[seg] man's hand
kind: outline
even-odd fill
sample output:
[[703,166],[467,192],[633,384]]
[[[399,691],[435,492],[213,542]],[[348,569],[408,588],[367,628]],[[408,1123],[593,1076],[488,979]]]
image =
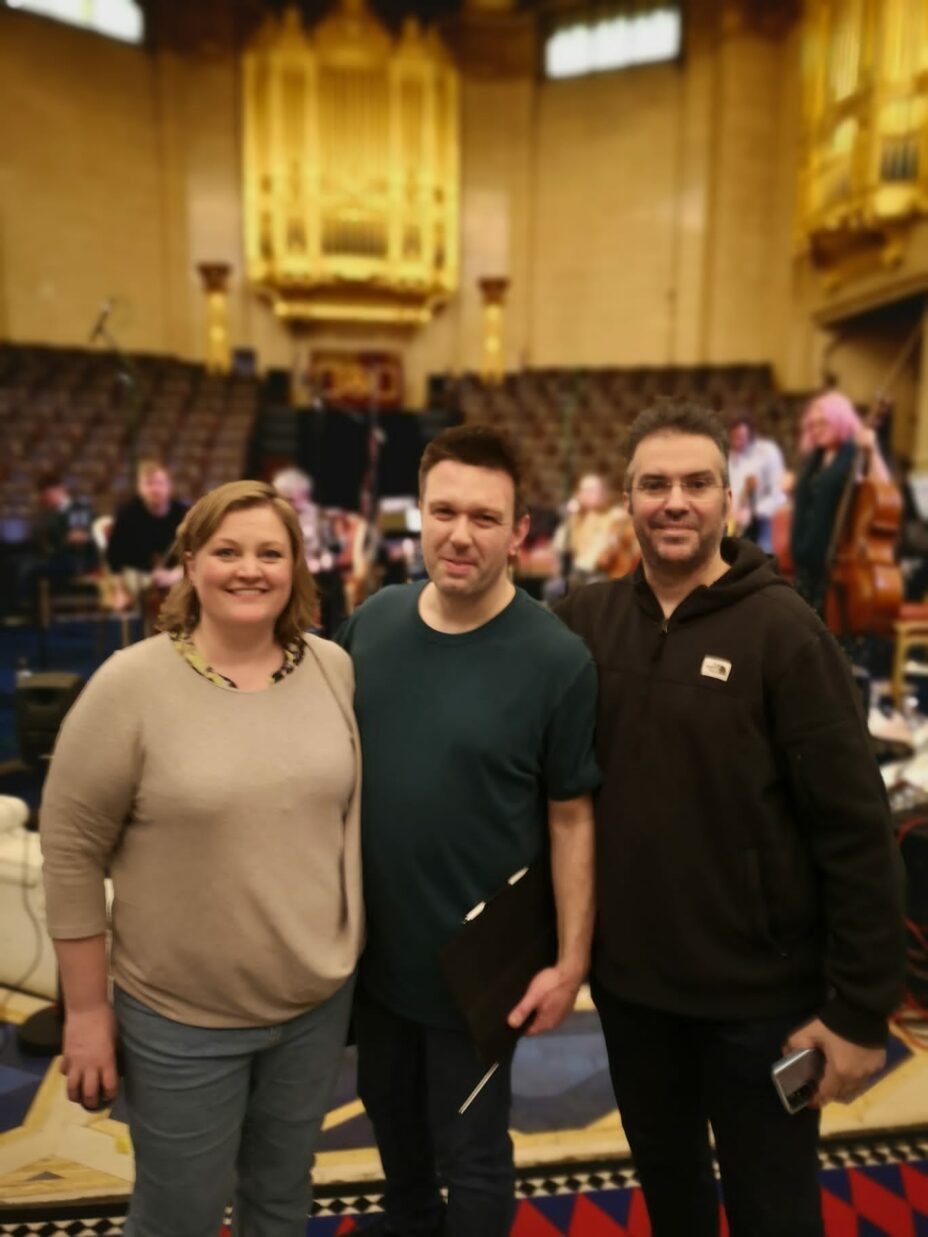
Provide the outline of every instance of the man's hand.
[[817,1018],[792,1033],[784,1047],[784,1054],[807,1048],[819,1048],[825,1056],[825,1068],[810,1106],[820,1108],[830,1101],[851,1102],[876,1073],[886,1064],[885,1049],[861,1047],[842,1038],[828,1028]]
[[67,1080],[67,1097],[92,1111],[111,1104],[115,1100],[118,1090],[118,1079],[116,1061],[116,1024],[112,1006],[108,1003],[83,1011],[66,1013],[62,1056],[60,1070]]
[[534,1012],[535,1016],[526,1034],[532,1036],[556,1028],[572,1012],[579,987],[583,977],[557,965],[542,970],[534,976],[521,1000],[508,1016],[508,1024],[514,1028],[520,1028]]

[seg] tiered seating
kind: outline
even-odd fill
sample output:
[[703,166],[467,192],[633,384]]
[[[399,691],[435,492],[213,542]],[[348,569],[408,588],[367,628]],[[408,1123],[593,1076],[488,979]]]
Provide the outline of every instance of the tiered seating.
[[136,456],[160,456],[171,469],[177,495],[190,501],[217,484],[243,476],[258,408],[258,379],[207,374],[202,366],[167,358],[142,356],[128,358],[132,378],[110,353],[32,346],[0,345],[0,437],[7,448],[0,455],[0,510],[8,537],[30,519],[37,475],[52,470],[62,472],[71,491],[90,499],[98,513],[109,513],[130,493],[129,446],[133,420],[137,420]]
[[521,444],[526,456],[528,502],[535,507],[550,508],[562,503],[579,475],[593,470],[607,475],[615,488],[621,490],[628,426],[637,414],[660,396],[687,396],[707,404],[727,418],[741,411],[751,415],[760,433],[778,440],[789,463],[795,461],[799,415],[807,397],[778,392],[769,365],[607,368],[591,370],[537,369],[507,374],[500,385],[488,385],[471,373],[454,382],[434,379],[431,390],[440,391],[443,404],[461,413],[465,419],[506,427]]

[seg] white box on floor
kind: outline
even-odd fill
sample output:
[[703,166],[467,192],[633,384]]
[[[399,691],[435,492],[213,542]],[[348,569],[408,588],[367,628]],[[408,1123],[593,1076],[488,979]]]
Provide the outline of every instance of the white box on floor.
[[57,974],[54,950],[46,929],[45,904],[39,836],[26,828],[29,812],[28,806],[20,799],[0,795],[0,941],[4,942],[0,955],[0,986],[32,993],[52,999],[56,996]]

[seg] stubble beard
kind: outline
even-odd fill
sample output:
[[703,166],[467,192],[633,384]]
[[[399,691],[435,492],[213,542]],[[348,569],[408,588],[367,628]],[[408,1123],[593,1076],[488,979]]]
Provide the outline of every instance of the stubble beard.
[[469,579],[458,580],[445,574],[438,564],[436,571],[428,570],[429,579],[440,594],[451,601],[458,600],[470,602],[476,602],[494,591],[500,584],[501,580],[507,577],[506,567],[491,577],[480,573]]
[[[724,529],[714,536],[702,535],[699,530],[683,524],[678,526],[681,531],[695,532],[698,540],[694,552],[685,558],[665,557],[656,549],[651,540],[652,535],[656,530],[652,530],[642,521],[635,520],[633,514],[633,522],[641,553],[645,565],[653,574],[676,579],[683,578],[697,573],[710,563],[719,551]],[[675,528],[672,524],[664,525],[664,530]]]

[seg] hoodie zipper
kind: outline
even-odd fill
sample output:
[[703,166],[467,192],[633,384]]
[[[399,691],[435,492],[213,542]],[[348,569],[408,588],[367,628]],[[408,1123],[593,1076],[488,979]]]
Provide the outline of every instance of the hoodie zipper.
[[664,618],[659,629],[659,640],[656,646],[652,659],[654,662],[659,661],[662,656],[668,634],[669,618]]

